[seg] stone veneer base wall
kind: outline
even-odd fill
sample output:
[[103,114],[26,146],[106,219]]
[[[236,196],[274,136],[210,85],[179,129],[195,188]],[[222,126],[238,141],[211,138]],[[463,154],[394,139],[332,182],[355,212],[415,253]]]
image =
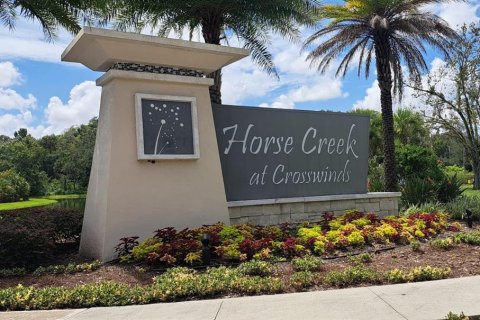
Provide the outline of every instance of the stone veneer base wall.
[[241,224],[246,223],[254,225],[273,225],[285,223],[301,223],[306,221],[315,222],[321,221],[323,212],[332,212],[336,215],[341,215],[346,210],[356,209],[364,212],[375,213],[381,216],[392,215],[397,215],[401,193],[397,192],[381,192],[375,193],[343,195],[291,198],[239,201],[228,202],[230,218],[231,224]]

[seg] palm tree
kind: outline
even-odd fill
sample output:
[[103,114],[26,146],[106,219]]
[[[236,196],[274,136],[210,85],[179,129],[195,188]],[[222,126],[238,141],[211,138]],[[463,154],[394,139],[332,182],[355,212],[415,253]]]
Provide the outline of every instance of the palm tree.
[[[251,49],[253,60],[269,73],[278,77],[274,67],[272,57],[267,48],[271,31],[293,40],[299,35],[298,24],[313,24],[313,13],[319,4],[317,0],[170,0],[166,1],[150,0],[118,0],[116,28],[125,31],[132,28],[138,31],[142,30],[145,26],[150,26],[154,29],[159,28],[158,36],[166,36],[172,30],[180,33],[186,29],[190,31],[191,36],[195,30],[200,30],[203,38],[206,43],[219,45],[223,41],[227,41],[229,37],[234,36],[243,41],[245,48]],[[210,75],[215,81],[214,86],[210,87],[210,93],[213,103],[221,103],[221,70]]]
[[419,81],[423,71],[429,70],[423,56],[426,52],[425,44],[438,49],[447,56],[448,40],[457,37],[456,32],[448,26],[446,22],[434,14],[421,10],[424,5],[445,3],[449,0],[344,0],[344,5],[329,5],[324,7],[322,17],[331,20],[327,25],[316,32],[305,41],[305,48],[327,36],[329,37],[309,53],[308,58],[314,63],[318,63],[318,69],[322,73],[340,56],[345,52],[337,70],[337,75],[345,76],[349,66],[358,57],[358,76],[361,72],[364,64],[365,77],[369,76],[372,59],[375,57],[377,77],[381,93],[382,127],[383,146],[385,170],[385,186],[387,191],[393,191],[397,190],[392,99],[392,91],[401,98],[404,84],[404,74],[401,67],[406,66],[410,77],[414,80]]
[[394,114],[394,128],[396,140],[402,144],[427,145],[428,143],[429,132],[426,124],[422,115],[418,112],[405,108],[399,108]]
[[78,32],[81,28],[79,24],[80,19],[87,23],[94,15],[105,11],[107,6],[107,2],[102,0],[0,0],[0,22],[5,26],[11,30],[15,30],[15,20],[20,16],[28,20],[33,20],[39,22],[48,41],[54,39],[57,31],[60,26],[73,33]]

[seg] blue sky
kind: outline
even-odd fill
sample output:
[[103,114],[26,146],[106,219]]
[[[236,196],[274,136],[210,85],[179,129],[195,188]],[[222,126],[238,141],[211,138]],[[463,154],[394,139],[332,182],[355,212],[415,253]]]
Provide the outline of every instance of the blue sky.
[[[57,40],[52,43],[46,42],[39,26],[31,21],[17,20],[16,31],[12,32],[1,26],[0,31],[0,110],[0,134],[13,135],[14,131],[26,126],[33,135],[38,137],[48,134],[58,134],[71,126],[85,123],[94,116],[98,115],[100,91],[94,82],[102,73],[93,72],[80,65],[60,62],[60,54],[74,36],[60,30]],[[322,75],[309,68],[309,62],[305,61],[306,53],[300,52],[301,44],[293,44],[276,36],[272,36],[270,49],[280,75],[279,81],[268,75],[253,64],[250,59],[245,59],[224,69],[224,74],[222,94],[224,103],[257,106],[321,110],[348,111],[355,107],[379,109],[379,93],[375,81],[375,74],[371,75],[369,79],[357,78],[355,71],[349,72],[345,79],[335,78],[333,69]],[[454,3],[428,8],[446,20],[453,26],[478,21],[480,14],[480,0],[474,0],[464,3]],[[429,52],[427,58],[434,68],[438,59],[436,52]],[[413,98],[406,97],[404,104],[415,104]],[[304,38],[312,33],[312,30],[303,30]]]

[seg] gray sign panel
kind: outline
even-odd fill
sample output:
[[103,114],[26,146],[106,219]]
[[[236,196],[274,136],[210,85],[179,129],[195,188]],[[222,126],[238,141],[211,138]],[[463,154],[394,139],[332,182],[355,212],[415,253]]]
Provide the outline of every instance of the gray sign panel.
[[341,113],[260,108],[218,105],[214,105],[213,110],[218,144],[226,192],[228,201],[284,198],[329,195],[367,193],[368,158],[369,150],[369,116]]

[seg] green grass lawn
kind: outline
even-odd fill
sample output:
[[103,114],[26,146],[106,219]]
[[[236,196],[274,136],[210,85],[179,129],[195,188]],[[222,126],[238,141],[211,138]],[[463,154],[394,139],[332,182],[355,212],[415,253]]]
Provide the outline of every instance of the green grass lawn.
[[36,198],[31,198],[27,201],[22,201],[6,203],[0,203],[0,211],[20,209],[35,207],[42,206],[51,205],[56,203],[60,200],[71,199],[82,199],[86,198],[86,194],[70,194],[68,195],[54,195]]
[[57,203],[57,200],[44,198],[31,198],[27,201],[23,201],[6,203],[0,203],[0,211],[19,209],[34,207],[50,205]]
[[480,190],[475,190],[471,189],[474,187],[471,185],[464,185],[464,190],[463,195],[468,196],[476,197],[480,197]]

